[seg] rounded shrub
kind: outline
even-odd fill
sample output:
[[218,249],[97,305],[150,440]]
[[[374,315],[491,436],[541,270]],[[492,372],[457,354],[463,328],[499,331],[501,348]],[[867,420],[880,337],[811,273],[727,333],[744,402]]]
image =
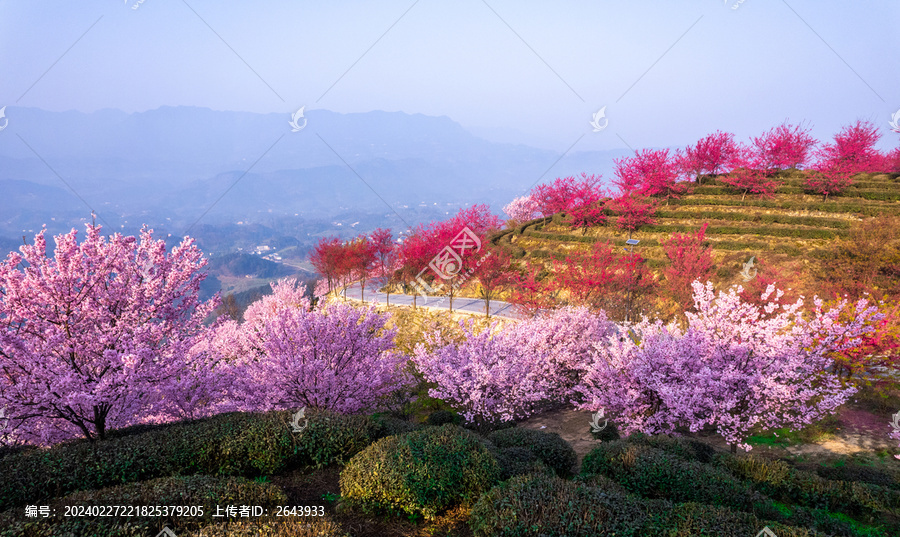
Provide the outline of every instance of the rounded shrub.
[[554,472],[549,468],[529,449],[522,447],[510,447],[500,449],[495,455],[500,466],[500,480],[505,480],[518,475],[522,475],[530,473],[547,473],[554,476]]
[[377,431],[377,439],[383,438],[389,436],[410,432],[421,429],[425,426],[424,425],[412,422],[389,415],[377,414],[373,416]]
[[688,460],[695,460],[704,463],[708,463],[713,462],[717,454],[715,448],[710,445],[697,440],[684,437],[673,437],[666,435],[648,435],[637,433],[628,437],[627,440],[630,443],[645,445],[663,450]]
[[767,501],[765,497],[724,469],[692,460],[686,460],[668,452],[649,446],[618,441],[600,445],[586,456],[582,465],[582,474],[599,473],[605,475],[631,492],[645,498],[658,498],[678,502],[694,502],[727,507],[750,512],[758,505]]
[[763,521],[751,514],[733,511],[726,508],[691,502],[677,504],[669,510],[659,512],[648,518],[648,522],[639,535],[664,535],[668,537],[690,537],[702,535],[719,536],[754,536],[763,528],[767,526],[779,537],[818,537],[823,535],[811,530]]
[[33,449],[5,456],[0,467],[0,510],[64,495],[77,490],[96,489],[166,476],[199,474],[253,477],[272,474],[303,465],[325,466],[346,461],[376,439],[378,427],[370,417],[352,416],[313,411],[303,432],[294,432],[290,426],[292,413],[285,410],[262,413],[230,413],[199,420],[133,430],[129,433],[110,434],[110,438],[93,442],[79,441],[60,444],[48,449]]
[[621,438],[617,428],[614,423],[608,422],[605,428],[599,431],[594,430],[593,426],[590,427],[590,434],[594,439],[602,441],[610,441],[617,440]]
[[340,482],[342,498],[349,504],[422,515],[430,519],[454,505],[470,505],[500,479],[500,465],[484,440],[472,432],[450,424],[439,427],[430,427],[417,431],[383,438],[353,457],[341,471]]
[[588,537],[610,535],[646,535],[639,532],[648,514],[640,499],[613,491],[606,491],[593,487],[580,485],[554,476],[535,474],[516,476],[498,485],[482,496],[472,508],[469,520],[470,528],[477,537],[515,537],[549,535],[573,537]]
[[492,432],[486,437],[499,448],[518,447],[523,447],[528,449],[559,476],[565,478],[571,476],[578,457],[573,448],[556,433],[551,433],[525,428],[516,427]]
[[450,423],[451,424],[459,425],[462,421],[461,417],[456,412],[445,410],[439,410],[431,413],[425,422],[430,425],[438,426]]

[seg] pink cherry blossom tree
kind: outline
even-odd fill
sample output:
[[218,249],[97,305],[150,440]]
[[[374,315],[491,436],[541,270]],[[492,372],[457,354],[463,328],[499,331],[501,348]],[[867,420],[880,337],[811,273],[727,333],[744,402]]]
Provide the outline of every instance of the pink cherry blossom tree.
[[[777,300],[761,306],[745,303],[739,298],[740,287],[715,295],[712,283],[693,282],[696,313],[687,312],[687,329],[644,319],[627,338],[607,338],[607,345],[597,345],[584,380],[576,389],[587,401],[576,405],[585,410],[603,409],[615,418],[625,433],[635,432],[676,434],[681,425],[693,432],[711,426],[735,448],[752,449],[745,441],[755,428],[804,427],[843,404],[856,389],[843,387],[835,375],[825,372],[831,361],[829,353],[857,344],[859,335],[867,332],[866,321],[880,314],[861,300],[851,321],[839,322],[844,303],[823,312],[818,297],[808,320],[801,310],[803,299],[778,311]],[[762,296],[764,302],[776,290],[772,284]]]
[[502,209],[509,217],[510,221],[520,223],[535,219],[538,215],[538,204],[531,195],[516,198]]
[[540,375],[537,364],[543,357],[526,346],[516,345],[514,340],[500,332],[495,334],[496,323],[488,330],[476,334],[471,319],[468,323],[460,322],[465,337],[460,344],[444,341],[439,332],[426,333],[425,344],[418,344],[412,361],[427,381],[437,386],[429,390],[429,396],[443,400],[456,407],[467,421],[482,430],[488,430],[501,422],[526,417],[533,412],[536,404],[547,396],[548,381]]
[[186,238],[169,253],[163,240],[153,240],[152,231],[144,227],[139,238],[117,234],[105,238],[99,225],[87,224],[85,241],[78,243],[76,230],[55,237],[56,245],[53,258],[48,256],[44,230],[37,234],[32,245],[20,246],[20,253],[11,253],[0,266],[0,408],[4,408],[8,427],[19,440],[47,444],[79,436],[92,440],[105,438],[107,430],[138,423],[154,414],[170,412],[169,401],[181,397],[198,380],[211,382],[215,379],[202,373],[215,365],[208,353],[191,351],[204,333],[203,320],[216,308],[218,298],[202,303],[198,297],[206,261],[192,239]]
[[388,314],[378,314],[372,306],[359,308],[339,303],[312,309],[294,280],[287,279],[273,284],[273,293],[248,306],[243,325],[227,324],[222,328],[219,351],[230,367],[233,395],[241,410],[249,411],[298,408],[302,406],[351,413],[374,407],[382,398],[411,379],[401,369],[407,358],[394,351],[393,337],[397,331],[385,328]]

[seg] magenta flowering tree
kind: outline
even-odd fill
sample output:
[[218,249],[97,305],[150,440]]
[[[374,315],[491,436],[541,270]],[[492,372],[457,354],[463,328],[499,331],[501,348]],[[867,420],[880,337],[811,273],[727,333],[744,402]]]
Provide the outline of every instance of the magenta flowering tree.
[[811,127],[784,123],[779,126],[768,131],[759,137],[752,138],[752,143],[757,156],[763,168],[769,171],[785,170],[792,168],[798,169],[806,164],[811,156],[811,152],[818,142],[810,135]]
[[537,403],[547,397],[548,380],[540,375],[539,362],[542,356],[525,345],[518,345],[515,340],[502,332],[494,334],[496,322],[491,329],[475,334],[471,320],[468,324],[461,322],[465,338],[460,344],[443,341],[438,331],[425,335],[425,344],[418,344],[412,361],[428,382],[437,386],[429,390],[429,396],[443,400],[456,407],[467,421],[484,431],[501,422],[526,417],[533,412]]
[[401,370],[407,358],[394,351],[393,337],[396,331],[384,328],[389,316],[377,313],[373,307],[358,308],[345,304],[332,304],[312,309],[293,279],[272,284],[273,293],[248,306],[243,325],[227,323],[220,329],[219,352],[230,366],[230,376],[233,382],[231,393],[241,410],[293,409],[303,406],[316,409],[350,413],[373,407],[383,398],[411,379]]
[[686,329],[645,319],[635,327],[636,337],[608,339],[608,345],[597,345],[583,383],[575,388],[587,398],[577,406],[588,411],[603,408],[617,419],[625,433],[635,432],[676,434],[677,427],[687,427],[692,433],[710,425],[735,448],[752,449],[745,441],[754,428],[804,427],[843,404],[856,389],[842,387],[837,377],[825,371],[832,361],[828,354],[858,343],[858,336],[868,331],[866,321],[878,317],[877,309],[861,301],[856,308],[857,315],[848,322],[838,322],[844,303],[823,313],[818,297],[809,320],[802,315],[803,299],[778,311],[778,299],[766,302],[775,290],[773,284],[762,294],[763,306],[746,303],[740,299],[740,287],[715,295],[712,283],[693,282],[696,313],[686,312],[688,324]]
[[676,153],[675,161],[681,173],[688,176],[692,176],[699,184],[703,174],[717,174],[723,171],[737,149],[733,134],[717,131],[699,140],[695,145],[686,147],[684,152]]
[[[20,441],[48,444],[79,436],[92,440],[105,438],[107,430],[146,421],[153,414],[167,415],[173,401],[186,387],[196,385],[194,376],[214,366],[209,353],[191,350],[204,332],[202,321],[217,307],[217,299],[201,303],[198,297],[205,259],[189,237],[167,254],[164,241],[152,239],[152,230],[143,227],[139,238],[117,234],[104,238],[100,226],[88,224],[85,240],[78,244],[76,230],[57,236],[54,257],[48,257],[45,230],[38,233],[32,245],[24,245],[0,264],[0,408],[5,410],[7,432]],[[212,378],[201,374],[203,382]]]
[[854,124],[843,127],[841,131],[835,135],[833,143],[824,144],[817,153],[817,168],[822,169],[841,167],[847,169],[850,176],[860,173],[882,173],[885,162],[884,157],[875,146],[881,137],[878,127],[868,121],[858,121]]
[[680,159],[678,155],[670,156],[668,149],[660,150],[653,150],[645,149],[636,152],[635,156],[615,160],[615,170],[616,178],[614,182],[619,188],[620,196],[635,194],[665,199],[678,198],[689,190],[691,185],[683,181],[679,181],[680,169],[679,165]]

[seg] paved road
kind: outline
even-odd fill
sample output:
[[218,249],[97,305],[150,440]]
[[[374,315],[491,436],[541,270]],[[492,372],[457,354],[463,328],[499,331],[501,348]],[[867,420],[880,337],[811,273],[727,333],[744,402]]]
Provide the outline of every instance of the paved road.
[[[453,312],[459,311],[467,313],[484,314],[485,308],[484,300],[464,297],[453,297]],[[490,315],[507,318],[517,319],[523,317],[516,313],[513,305],[506,302],[491,300],[490,305]],[[442,310],[449,310],[449,297],[437,297],[431,296],[427,297],[420,295],[416,297],[416,306]],[[395,294],[391,293],[390,298],[390,305],[405,306],[413,306],[413,295]],[[380,304],[387,304],[387,295],[373,290],[367,286],[365,294],[365,302],[376,301]],[[347,290],[347,299],[361,300],[361,287],[357,284]]]

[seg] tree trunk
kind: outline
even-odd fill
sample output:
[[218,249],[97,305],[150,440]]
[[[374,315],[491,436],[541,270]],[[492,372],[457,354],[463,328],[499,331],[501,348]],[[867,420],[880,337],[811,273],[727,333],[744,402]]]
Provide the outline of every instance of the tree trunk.
[[730,447],[732,455],[737,453],[737,445],[735,444],[731,444]]
[[489,318],[490,314],[489,313],[490,309],[489,311],[490,298],[486,295],[485,302],[485,314],[486,318]]

